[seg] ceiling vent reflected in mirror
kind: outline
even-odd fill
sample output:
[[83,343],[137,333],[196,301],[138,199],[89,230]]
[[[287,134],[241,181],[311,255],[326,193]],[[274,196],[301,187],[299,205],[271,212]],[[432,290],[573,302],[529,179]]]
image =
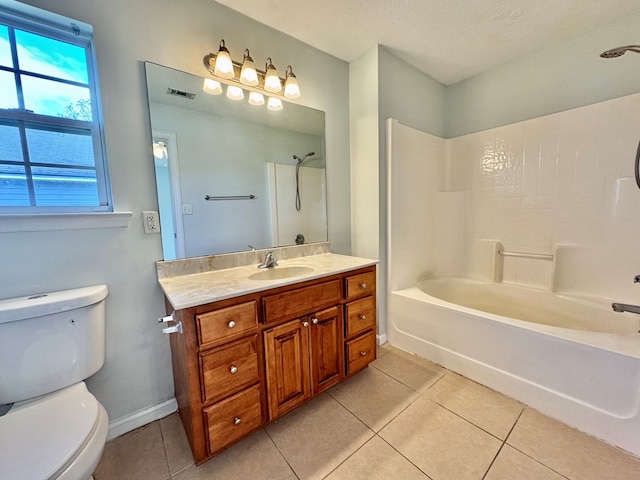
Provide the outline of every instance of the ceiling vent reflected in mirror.
[[189,92],[181,90],[176,89],[171,87],[168,87],[167,92],[167,94],[176,96],[189,99],[190,100],[194,100],[196,94]]

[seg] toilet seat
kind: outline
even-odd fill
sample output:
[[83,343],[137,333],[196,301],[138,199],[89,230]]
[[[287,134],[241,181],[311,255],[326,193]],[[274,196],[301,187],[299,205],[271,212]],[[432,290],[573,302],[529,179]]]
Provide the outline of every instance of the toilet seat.
[[41,479],[72,479],[76,480],[89,478],[100,458],[106,440],[108,420],[105,409],[86,388],[83,381],[50,394],[16,404],[8,413],[0,418],[0,478],[8,480]]

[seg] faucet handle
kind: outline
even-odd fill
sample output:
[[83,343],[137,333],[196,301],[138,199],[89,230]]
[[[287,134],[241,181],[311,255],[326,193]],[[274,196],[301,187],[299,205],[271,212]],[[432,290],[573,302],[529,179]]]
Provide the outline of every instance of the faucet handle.
[[634,283],[640,283],[640,273],[639,275],[635,275],[634,279]]

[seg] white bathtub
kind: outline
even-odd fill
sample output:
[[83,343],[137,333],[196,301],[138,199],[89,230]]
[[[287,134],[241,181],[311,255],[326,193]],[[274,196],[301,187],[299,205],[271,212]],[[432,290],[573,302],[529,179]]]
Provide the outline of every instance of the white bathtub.
[[449,278],[425,281],[415,287],[391,292],[388,307],[388,333],[390,343],[422,356],[515,398],[553,417],[640,456],[640,315],[612,312],[609,303],[555,295],[551,293],[498,283],[489,283],[459,278]]

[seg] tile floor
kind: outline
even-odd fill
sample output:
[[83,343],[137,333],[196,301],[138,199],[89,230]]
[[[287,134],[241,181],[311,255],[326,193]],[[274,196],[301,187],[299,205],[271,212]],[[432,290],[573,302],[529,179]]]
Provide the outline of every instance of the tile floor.
[[378,358],[369,368],[252,435],[199,467],[194,465],[179,417],[175,414],[131,432],[108,443],[103,458],[94,475],[96,480],[106,480],[299,479],[483,480],[640,480],[640,459],[579,432],[524,405],[434,364],[392,347],[379,347]]

